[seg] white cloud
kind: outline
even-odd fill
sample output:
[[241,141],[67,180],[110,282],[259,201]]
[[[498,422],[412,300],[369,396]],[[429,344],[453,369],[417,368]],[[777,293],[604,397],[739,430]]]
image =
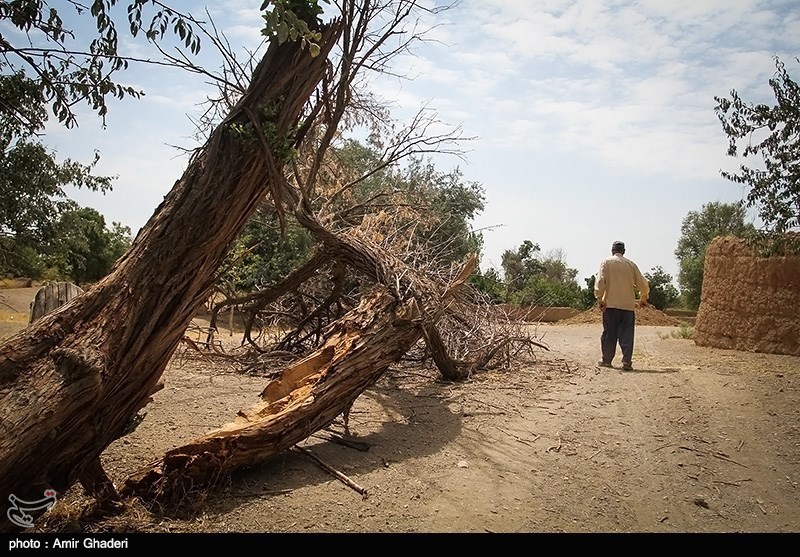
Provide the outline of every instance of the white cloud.
[[[371,76],[370,90],[393,103],[393,117],[407,120],[425,104],[438,111],[444,122],[464,125],[464,136],[476,136],[463,169],[467,181],[480,181],[487,191],[487,208],[478,226],[505,225],[486,233],[487,258],[499,265],[500,251],[517,247],[526,238],[540,243],[544,249],[564,248],[570,265],[591,273],[611,240],[621,236],[636,246],[645,270],[660,264],[669,272],[675,267],[673,253],[683,215],[709,201],[740,199],[741,188],[719,178],[719,168],[736,162],[725,156],[727,141],[714,112],[714,95],[726,96],[732,88],[754,102],[775,101],[767,82],[774,72],[773,55],[779,55],[795,77],[799,67],[792,57],[800,55],[800,13],[794,0],[539,0],[462,0],[455,8],[436,15],[423,15],[419,29],[430,28],[427,41],[416,42],[414,55],[397,58],[391,69],[412,79]],[[144,69],[125,74],[123,78],[148,92],[144,100],[113,103],[108,134],[103,136],[105,169],[121,175],[113,209],[120,218],[139,201],[138,215],[149,214],[181,172],[166,144],[178,143],[193,132],[187,117],[212,89],[199,77]],[[237,49],[254,48],[260,40],[261,14],[250,0],[227,0],[208,6],[212,17]],[[205,44],[201,58],[210,70],[217,68],[210,46]],[[89,134],[80,136],[82,153],[101,142]],[[141,42],[125,41],[131,52],[144,53]],[[53,135],[59,142],[78,137],[66,133]],[[444,3],[426,0],[426,8]]]

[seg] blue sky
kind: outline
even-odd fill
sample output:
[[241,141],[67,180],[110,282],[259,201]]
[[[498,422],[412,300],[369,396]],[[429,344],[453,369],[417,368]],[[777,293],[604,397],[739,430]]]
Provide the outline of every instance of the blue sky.
[[[727,139],[714,112],[715,98],[735,89],[748,101],[774,103],[768,80],[775,71],[773,55],[782,58],[794,79],[800,78],[800,5],[795,1],[716,0],[626,1],[596,0],[463,0],[454,7],[422,22],[431,27],[427,42],[417,43],[412,54],[396,59],[391,67],[406,78],[374,77],[370,90],[393,104],[392,116],[403,122],[425,105],[473,139],[464,145],[465,159],[436,157],[440,172],[459,166],[465,180],[481,183],[485,191],[486,207],[473,224],[484,231],[485,252],[481,268],[500,267],[501,253],[531,239],[545,251],[559,250],[581,280],[595,273],[613,240],[621,239],[644,273],[659,265],[677,279],[676,247],[683,217],[712,201],[734,202],[744,197],[742,188],[720,177],[720,169],[734,170],[739,162],[726,156]],[[147,92],[143,99],[112,102],[104,130],[86,109],[77,131],[52,127],[44,141],[61,155],[88,161],[95,148],[101,152],[100,172],[118,176],[113,192],[103,195],[74,191],[73,198],[137,232],[182,173],[188,159],[170,146],[194,147],[192,117],[198,114],[197,104],[216,91],[203,78],[155,67],[133,68],[121,80]],[[260,0],[221,0],[208,7],[233,44],[253,47],[258,40]],[[125,39],[124,48],[135,55],[149,55],[142,43]],[[180,4],[203,8],[205,3],[185,1]]]

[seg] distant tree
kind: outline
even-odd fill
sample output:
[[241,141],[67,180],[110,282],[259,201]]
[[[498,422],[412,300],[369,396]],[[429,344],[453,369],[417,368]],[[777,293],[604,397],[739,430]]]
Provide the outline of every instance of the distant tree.
[[775,106],[760,104],[745,103],[734,89],[730,93],[730,98],[714,97],[718,104],[715,110],[729,139],[728,155],[735,157],[740,153],[740,142],[745,142],[740,154],[745,158],[759,155],[764,168],[751,168],[742,164],[738,173],[721,172],[724,177],[736,183],[748,186],[747,203],[749,207],[757,206],[759,216],[769,230],[780,233],[800,226],[800,86],[790,78],[783,63],[775,56],[776,73],[769,81],[777,102]]
[[93,208],[74,208],[63,213],[55,225],[55,233],[48,257],[53,267],[57,269],[60,278],[66,278],[79,285],[95,282],[105,276],[119,257],[125,253],[131,242],[131,230],[114,222],[111,230],[107,229],[104,217]]
[[[376,132],[364,143],[348,138],[340,147],[331,148],[328,166],[332,170],[324,174],[317,186],[318,198],[314,201],[339,227],[358,226],[367,218],[386,234],[397,235],[400,229],[403,240],[412,251],[425,252],[439,264],[459,263],[469,253],[480,253],[483,246],[482,234],[473,232],[470,223],[476,215],[484,209],[484,192],[481,183],[466,181],[458,167],[446,172],[438,170],[431,160],[417,155],[408,156],[405,165],[401,166],[386,153],[385,140]],[[387,220],[381,226],[381,215],[392,218],[394,231],[389,229]]]
[[683,304],[690,309],[699,309],[703,277],[703,270],[706,250],[711,241],[717,236],[726,235],[744,236],[755,231],[754,225],[745,223],[745,209],[742,203],[733,203],[712,202],[703,205],[701,211],[690,211],[682,222],[681,233],[675,253],[679,263],[679,274],[678,278]]
[[542,272],[544,277],[549,281],[571,288],[577,287],[576,277],[578,273],[577,269],[571,268],[567,264],[563,250],[561,248],[548,251],[544,256],[539,258],[540,264],[543,268]]
[[535,305],[539,306],[562,307],[579,307],[581,298],[580,291],[577,284],[567,285],[547,279],[543,274],[532,276],[527,282],[523,289],[514,293],[510,297],[510,302],[523,306]]
[[315,244],[311,235],[291,219],[282,235],[279,223],[274,213],[264,204],[255,215],[250,219],[231,250],[224,282],[232,286],[234,291],[249,291],[261,286],[276,283],[283,279],[307,257]]
[[543,272],[543,267],[537,257],[537,255],[541,250],[540,246],[529,240],[525,240],[516,250],[507,250],[502,253],[501,258],[501,265],[503,270],[507,293],[508,297],[512,295],[516,292],[521,291],[529,280],[537,274]]
[[644,273],[644,277],[648,280],[650,291],[648,302],[659,310],[664,310],[673,306],[679,297],[679,293],[677,289],[673,284],[673,277],[663,271],[662,266],[656,266],[650,272]]
[[499,272],[494,268],[490,268],[484,273],[479,269],[470,277],[469,282],[477,290],[487,296],[492,303],[501,303],[507,299],[506,291],[506,287]]
[[594,306],[597,301],[595,297],[594,291],[596,280],[596,275],[592,275],[591,277],[584,279],[586,285],[586,289],[581,289],[580,298],[580,304],[577,309],[585,310]]
[[43,96],[36,83],[20,74],[0,75],[0,151],[0,273],[5,275],[28,276],[35,278],[42,272],[41,247],[51,241],[55,224],[62,213],[74,206],[67,198],[63,188],[69,185],[105,192],[111,188],[112,178],[92,174],[98,157],[88,166],[68,159],[58,162],[54,154],[38,141],[37,135],[44,129],[47,119]]
[[539,305],[559,307],[581,307],[581,290],[575,278],[578,270],[568,267],[562,250],[552,250],[542,256],[539,245],[527,240],[515,251],[507,250],[501,257],[505,277],[507,300],[512,303],[520,305]]
[[401,187],[405,187],[428,207],[430,217],[422,221],[416,233],[417,241],[436,248],[436,258],[440,264],[461,261],[469,253],[480,253],[483,246],[482,234],[473,232],[470,223],[484,208],[484,192],[481,183],[465,181],[459,167],[447,172],[437,171],[431,162],[413,159],[409,168],[398,182]]

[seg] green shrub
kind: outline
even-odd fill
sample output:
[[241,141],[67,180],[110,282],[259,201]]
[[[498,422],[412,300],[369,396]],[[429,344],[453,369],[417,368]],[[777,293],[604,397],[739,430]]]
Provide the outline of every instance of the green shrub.
[[659,332],[659,337],[663,340],[672,338],[675,339],[692,339],[693,337],[694,328],[690,325],[686,323],[680,323],[677,328],[668,333],[663,334]]

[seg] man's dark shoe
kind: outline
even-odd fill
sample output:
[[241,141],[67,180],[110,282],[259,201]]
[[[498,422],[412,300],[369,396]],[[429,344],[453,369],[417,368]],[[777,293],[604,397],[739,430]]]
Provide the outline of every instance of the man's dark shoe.
[[622,368],[626,371],[632,371],[633,369],[632,364],[630,363],[625,363],[624,361]]
[[601,360],[596,364],[600,367],[611,368],[613,367],[611,363],[607,363]]

